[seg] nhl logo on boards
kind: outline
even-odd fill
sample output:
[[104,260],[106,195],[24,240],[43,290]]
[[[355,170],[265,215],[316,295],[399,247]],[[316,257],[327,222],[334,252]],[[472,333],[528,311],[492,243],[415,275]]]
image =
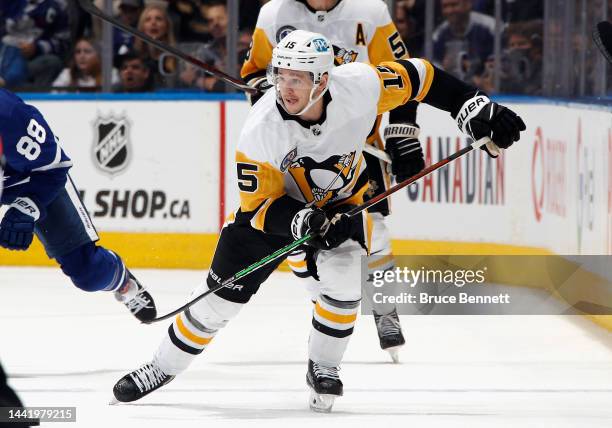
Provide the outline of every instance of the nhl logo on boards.
[[94,164],[102,171],[111,175],[117,174],[124,170],[127,166],[131,157],[131,146],[129,138],[129,124],[126,117],[122,117],[116,118],[112,116],[108,118],[98,117],[94,124],[94,139],[93,152]]

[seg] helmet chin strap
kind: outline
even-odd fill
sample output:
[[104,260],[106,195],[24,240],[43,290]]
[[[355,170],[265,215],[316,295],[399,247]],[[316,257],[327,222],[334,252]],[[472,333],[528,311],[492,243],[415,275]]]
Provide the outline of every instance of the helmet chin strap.
[[290,115],[299,116],[303,114],[317,102],[328,90],[328,86],[326,86],[324,90],[322,90],[320,94],[313,99],[314,94],[321,84],[320,82],[315,84],[311,90],[309,97],[309,101],[303,109],[296,113],[289,112],[285,105],[283,101],[278,85],[276,89],[277,93],[277,99],[285,111]]

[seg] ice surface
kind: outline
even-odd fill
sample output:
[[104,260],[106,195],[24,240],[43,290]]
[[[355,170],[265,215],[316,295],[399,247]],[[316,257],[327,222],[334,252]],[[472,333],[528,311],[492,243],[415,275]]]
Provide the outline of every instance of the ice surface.
[[[612,335],[579,316],[407,316],[401,318],[407,343],[400,354],[402,365],[391,364],[388,355],[379,349],[372,316],[360,316],[342,368],[345,396],[336,400],[332,414],[315,414],[308,409],[305,373],[311,305],[299,281],[287,273],[275,273],[262,289],[184,374],[162,389],[132,405],[109,406],[112,386],[122,375],[150,359],[169,323],[149,326],[139,324],[110,294],[87,294],[73,287],[57,268],[0,268],[0,359],[25,403],[30,406],[77,406],[77,423],[54,423],[50,427],[232,427],[352,427],[358,426],[453,427],[612,427]],[[135,270],[135,274],[151,290],[163,314],[184,302],[189,291],[204,279],[205,272],[170,270]]]

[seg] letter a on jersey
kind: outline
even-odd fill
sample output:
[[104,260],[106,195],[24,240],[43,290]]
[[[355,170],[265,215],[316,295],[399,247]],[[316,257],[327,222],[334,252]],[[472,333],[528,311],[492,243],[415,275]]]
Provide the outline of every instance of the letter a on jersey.
[[98,117],[94,125],[94,143],[93,148],[94,162],[97,167],[104,172],[110,174],[111,176],[119,173],[127,167],[131,156],[131,147],[129,137],[129,123],[125,117],[116,118],[112,117],[106,118]]

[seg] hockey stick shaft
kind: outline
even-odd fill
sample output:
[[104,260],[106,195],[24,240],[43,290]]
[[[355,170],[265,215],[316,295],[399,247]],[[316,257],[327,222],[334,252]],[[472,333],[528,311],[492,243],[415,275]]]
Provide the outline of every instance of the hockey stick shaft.
[[420,172],[413,176],[393,186],[386,191],[369,200],[363,204],[356,207],[346,213],[347,216],[353,216],[367,209],[392,195],[392,194],[413,183],[436,170],[441,168],[456,159],[483,145],[491,145],[493,144],[490,139],[485,137],[469,145],[447,157],[425,168]]
[[127,33],[129,33],[155,47],[204,70],[208,73],[230,84],[236,88],[248,93],[254,94],[260,91],[245,84],[242,80],[235,78],[216,68],[170,45],[152,38],[146,34],[121,22],[121,21],[109,15],[102,11],[93,4],[92,0],[78,0],[80,5],[85,11],[114,26],[122,30]]
[[[150,324],[168,319],[184,311],[208,295],[217,291],[229,285],[268,264],[289,253],[314,237],[316,233],[311,233],[279,249],[273,253],[243,269],[202,294],[173,311],[169,313],[143,323]],[[353,216],[365,210],[390,196],[394,193],[423,177],[443,167],[454,160],[491,141],[487,138],[484,138],[460,150],[448,157],[426,168],[416,175],[392,187],[383,193],[363,204],[347,212],[346,215]]]
[[366,143],[364,147],[363,151],[368,153],[389,164],[392,162],[390,157],[386,152],[371,145]]

